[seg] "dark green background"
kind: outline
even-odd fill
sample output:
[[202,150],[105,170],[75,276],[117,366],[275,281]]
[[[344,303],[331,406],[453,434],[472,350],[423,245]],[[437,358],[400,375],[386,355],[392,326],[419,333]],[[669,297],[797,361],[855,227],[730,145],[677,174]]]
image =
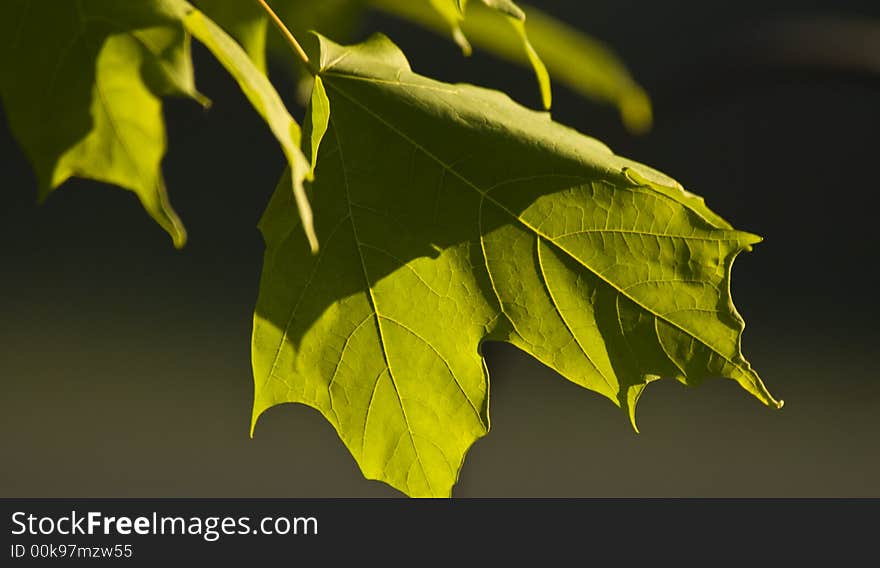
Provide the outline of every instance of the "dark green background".
[[[491,345],[487,351],[492,379],[492,432],[469,452],[455,496],[880,496],[880,384],[876,367],[878,333],[876,200],[880,154],[880,77],[838,62],[855,54],[870,60],[880,73],[880,14],[875,2],[681,2],[571,1],[533,2],[614,46],[655,99],[657,121],[651,134],[637,139],[624,132],[613,110],[591,104],[557,85],[554,116],[609,143],[616,151],[670,173],[738,227],[765,236],[765,242],[735,263],[733,296],[747,323],[743,350],[785,408],[778,412],[766,409],[729,381],[714,380],[695,390],[665,380],[650,386],[640,405],[640,435],[634,435],[624,415],[599,396],[578,388],[506,345]],[[40,207],[35,205],[35,179],[2,119],[0,130],[0,385],[0,496],[390,496],[397,492],[364,478],[330,426],[312,409],[289,405],[272,409],[261,419],[254,440],[247,439],[252,394],[248,340],[263,251],[256,223],[283,165],[281,152],[228,76],[200,49],[196,49],[197,81],[215,105],[209,112],[181,100],[167,104],[170,147],[164,167],[173,202],[190,231],[190,244],[179,253],[128,192],[85,181],[71,181]],[[383,30],[406,49],[415,70],[447,80],[465,80],[504,89],[526,104],[537,105],[537,90],[529,72],[480,55],[464,61],[451,43],[393,20],[372,17],[363,30]],[[762,31],[770,21],[797,15],[873,17],[878,30],[872,42],[820,25],[828,37]],[[780,55],[818,45],[834,58],[779,65]],[[279,89],[293,89],[277,71]]]

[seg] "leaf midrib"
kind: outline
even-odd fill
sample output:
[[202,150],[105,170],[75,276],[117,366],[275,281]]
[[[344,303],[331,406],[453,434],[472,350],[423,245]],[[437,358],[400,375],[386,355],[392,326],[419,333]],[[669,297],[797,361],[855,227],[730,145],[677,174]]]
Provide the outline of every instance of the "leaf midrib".
[[[354,238],[363,274],[368,299],[374,316],[379,337],[380,347],[385,365],[388,371],[388,375],[395,393],[418,464],[431,494],[435,493],[416,442],[415,435],[406,412],[405,406],[391,367],[381,323],[382,317],[379,312],[366,265],[354,217],[347,173],[344,164],[344,154],[341,141],[335,123],[331,118],[330,125],[333,129],[340,160],[346,199],[348,206],[348,218],[351,224]],[[373,389],[373,396],[378,387],[378,383],[381,379],[381,372]],[[366,427],[363,434],[364,440],[367,436]]]

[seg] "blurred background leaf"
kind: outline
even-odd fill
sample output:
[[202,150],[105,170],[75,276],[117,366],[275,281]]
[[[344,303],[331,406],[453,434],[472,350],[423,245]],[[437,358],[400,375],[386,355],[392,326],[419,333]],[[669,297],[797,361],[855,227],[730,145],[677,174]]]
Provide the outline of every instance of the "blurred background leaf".
[[496,55],[531,67],[536,75],[544,108],[549,110],[552,101],[551,88],[551,77],[545,64],[530,40],[524,12],[510,1],[480,0],[468,3],[464,0],[430,0],[426,2],[415,2],[404,0],[369,0],[370,4],[375,8],[426,27],[443,35],[450,34],[466,56],[471,55],[472,47],[468,38],[473,35],[478,46]]
[[[650,129],[652,122],[652,109],[650,100],[644,89],[635,81],[621,59],[604,43],[534,7],[520,4],[526,15],[525,26],[531,45],[549,71],[550,80],[563,84],[577,93],[597,102],[617,106],[626,128],[635,133],[642,133]],[[466,54],[470,54],[471,44],[500,58],[525,66],[535,66],[534,57],[523,45],[522,24],[504,25],[496,12],[480,2],[470,2],[467,6],[467,17],[462,21],[454,8],[448,0],[434,0],[430,2],[414,2],[410,0],[369,0],[370,7],[418,25],[444,36],[451,34]]]
[[[526,15],[525,23],[479,1],[468,2],[463,18],[456,0],[277,0],[269,2],[296,37],[302,38],[312,29],[338,42],[349,43],[363,39],[367,13],[371,11],[382,13],[428,30],[442,37],[451,37],[461,48],[464,55],[471,55],[472,45],[497,57],[535,70],[545,108],[550,104],[550,83],[554,81],[597,103],[616,106],[628,131],[642,134],[650,129],[652,122],[652,106],[647,93],[634,79],[622,60],[603,42],[534,7],[520,4]],[[304,106],[311,89],[311,77],[300,62],[290,56],[290,48],[276,30],[267,28],[265,17],[255,1],[200,0],[196,3],[240,42],[258,66],[265,69],[266,49],[280,68],[291,72],[299,83],[297,100]]]

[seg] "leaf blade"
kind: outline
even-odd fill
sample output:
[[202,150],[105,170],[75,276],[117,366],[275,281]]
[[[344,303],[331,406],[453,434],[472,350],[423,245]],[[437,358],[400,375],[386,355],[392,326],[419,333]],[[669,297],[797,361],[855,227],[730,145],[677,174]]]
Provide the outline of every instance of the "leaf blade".
[[611,399],[634,420],[636,403],[647,383],[663,375],[692,385],[719,373],[736,380],[767,405],[776,402],[740,352],[741,321],[730,303],[729,286],[733,258],[757,239],[728,227],[699,200],[663,175],[616,156],[599,142],[552,122],[545,114],[527,110],[501,94],[472,86],[443,84],[412,73],[401,53],[387,38],[378,37],[360,46],[342,47],[322,38],[316,59],[332,110],[329,131],[319,153],[314,193],[323,257],[306,258],[285,221],[291,218],[289,199],[277,192],[261,225],[267,245],[253,334],[255,389],[254,420],[277,403],[296,402],[316,407],[335,428],[367,477],[384,481],[412,496],[449,496],[469,447],[489,430],[489,378],[479,351],[483,340],[511,342],[572,381]]

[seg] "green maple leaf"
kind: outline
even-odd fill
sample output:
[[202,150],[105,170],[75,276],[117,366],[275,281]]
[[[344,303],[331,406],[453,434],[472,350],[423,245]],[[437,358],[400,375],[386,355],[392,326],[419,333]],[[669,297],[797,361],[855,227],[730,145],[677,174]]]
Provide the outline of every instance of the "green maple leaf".
[[273,405],[291,402],[314,406],[332,424],[367,478],[382,480],[412,496],[449,496],[468,448],[489,430],[489,378],[479,347],[484,340],[511,342],[575,383],[607,397],[635,420],[635,405],[648,382],[669,376],[691,386],[712,375],[732,378],[766,405],[779,406],[740,352],[741,321],[728,293],[733,259],[760,239],[736,230],[669,177],[614,154],[599,142],[553,122],[547,114],[527,110],[497,91],[433,81],[412,72],[404,55],[382,35],[364,44],[346,48],[319,37],[310,54],[318,79],[305,138],[318,159],[312,194],[323,250],[313,256],[297,228],[296,209],[283,181],[260,222],[267,248],[253,331],[254,421]]
[[89,178],[127,188],[135,193],[148,213],[171,235],[176,246],[183,246],[187,234],[169,202],[160,165],[167,146],[161,98],[170,95],[182,95],[207,103],[195,88],[190,50],[190,33],[204,43],[238,82],[257,112],[263,117],[278,140],[294,173],[290,182],[313,247],[317,246],[312,230],[311,215],[303,186],[311,168],[300,150],[300,130],[265,75],[221,28],[183,0],[144,0],[132,3],[113,0],[86,0],[51,2],[44,0],[6,0],[0,8],[0,91],[11,129],[36,170],[41,200],[72,176]]

